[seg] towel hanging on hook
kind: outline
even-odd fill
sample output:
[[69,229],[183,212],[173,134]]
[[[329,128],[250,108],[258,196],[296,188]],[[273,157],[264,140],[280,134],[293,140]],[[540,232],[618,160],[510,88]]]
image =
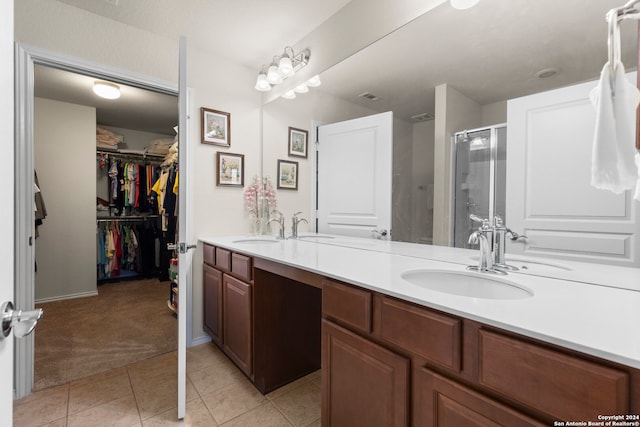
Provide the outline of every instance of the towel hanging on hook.
[[608,26],[608,61],[603,68],[598,86],[591,91],[590,98],[596,110],[596,120],[592,154],[591,185],[597,188],[611,191],[617,194],[636,188],[635,198],[640,201],[640,182],[639,173],[640,155],[635,148],[636,136],[635,132],[637,107],[640,100],[640,93],[635,85],[628,81],[621,59],[619,22],[624,19],[640,19],[640,13],[634,7],[640,0],[632,0],[621,8],[610,10],[606,15]]

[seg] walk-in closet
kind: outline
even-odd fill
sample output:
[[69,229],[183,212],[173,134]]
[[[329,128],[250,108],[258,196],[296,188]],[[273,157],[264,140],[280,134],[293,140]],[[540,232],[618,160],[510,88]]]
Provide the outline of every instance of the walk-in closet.
[[175,242],[177,218],[178,182],[177,167],[178,163],[176,130],[178,111],[177,96],[109,82],[121,92],[118,99],[101,99],[91,90],[101,79],[41,65],[35,66],[34,132],[34,161],[36,180],[35,298],[37,307],[43,308],[44,315],[35,334],[34,390],[39,390],[176,350],[177,346],[177,320],[174,312],[179,291],[173,272],[177,269],[173,251],[167,247]]

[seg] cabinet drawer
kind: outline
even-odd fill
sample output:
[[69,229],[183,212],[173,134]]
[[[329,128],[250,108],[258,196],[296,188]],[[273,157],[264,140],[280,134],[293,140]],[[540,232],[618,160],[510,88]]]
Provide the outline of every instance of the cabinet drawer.
[[207,244],[203,244],[203,262],[211,266],[215,266],[215,247],[211,245]]
[[252,267],[251,258],[241,254],[233,253],[231,256],[231,270],[235,275],[244,280],[248,281],[252,281]]
[[417,427],[477,427],[496,426],[541,427],[545,425],[500,403],[494,401],[464,386],[426,369],[421,369],[418,374],[417,383],[417,391],[419,395],[415,409],[418,413],[417,418]]
[[485,330],[479,330],[479,383],[522,403],[544,412],[558,420],[596,420],[599,414],[625,414],[629,412],[629,379],[627,373],[593,363],[565,354]]
[[461,363],[461,320],[433,312],[429,310],[386,298],[382,298],[381,307],[381,337],[387,341],[397,345],[433,362],[456,371],[460,371]]
[[344,285],[328,280],[323,280],[322,305],[322,310],[325,315],[354,328],[363,331],[367,333],[371,333],[372,305],[372,296],[370,292]]
[[220,269],[224,271],[231,272],[231,252],[225,249],[217,247],[215,250],[215,266]]

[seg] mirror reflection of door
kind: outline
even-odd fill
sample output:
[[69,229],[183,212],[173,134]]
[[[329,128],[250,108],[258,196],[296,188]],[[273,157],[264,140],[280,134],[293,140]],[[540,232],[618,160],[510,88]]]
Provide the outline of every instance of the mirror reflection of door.
[[390,240],[391,228],[391,201],[393,118],[392,112],[388,112],[351,120],[320,126],[319,130],[317,183],[318,193],[318,232]]

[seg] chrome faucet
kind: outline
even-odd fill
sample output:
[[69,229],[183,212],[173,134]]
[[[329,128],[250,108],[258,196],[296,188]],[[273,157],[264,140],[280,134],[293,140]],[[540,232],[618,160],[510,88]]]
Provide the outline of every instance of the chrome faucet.
[[517,267],[506,264],[505,257],[506,239],[509,234],[512,241],[516,241],[520,239],[526,239],[527,235],[520,235],[506,227],[503,220],[500,216],[496,215],[494,218],[494,231],[495,235],[494,246],[494,267],[504,270],[518,271]]
[[285,219],[283,214],[279,211],[272,211],[279,216],[268,220],[268,225],[272,222],[277,222],[279,225],[279,232],[278,239],[285,239]]
[[298,218],[298,216],[303,212],[298,212],[292,215],[292,233],[291,238],[296,239],[298,236],[298,225],[300,222],[304,222],[308,224],[307,220],[303,218]]
[[476,216],[476,215],[469,216],[472,220],[481,222],[482,224],[479,228],[470,235],[468,241],[469,244],[479,244],[480,254],[479,264],[476,266],[468,266],[467,269],[485,273],[502,274],[507,274],[503,271],[497,270],[494,267],[494,255],[493,251],[494,235],[494,228],[490,226],[490,221]]

